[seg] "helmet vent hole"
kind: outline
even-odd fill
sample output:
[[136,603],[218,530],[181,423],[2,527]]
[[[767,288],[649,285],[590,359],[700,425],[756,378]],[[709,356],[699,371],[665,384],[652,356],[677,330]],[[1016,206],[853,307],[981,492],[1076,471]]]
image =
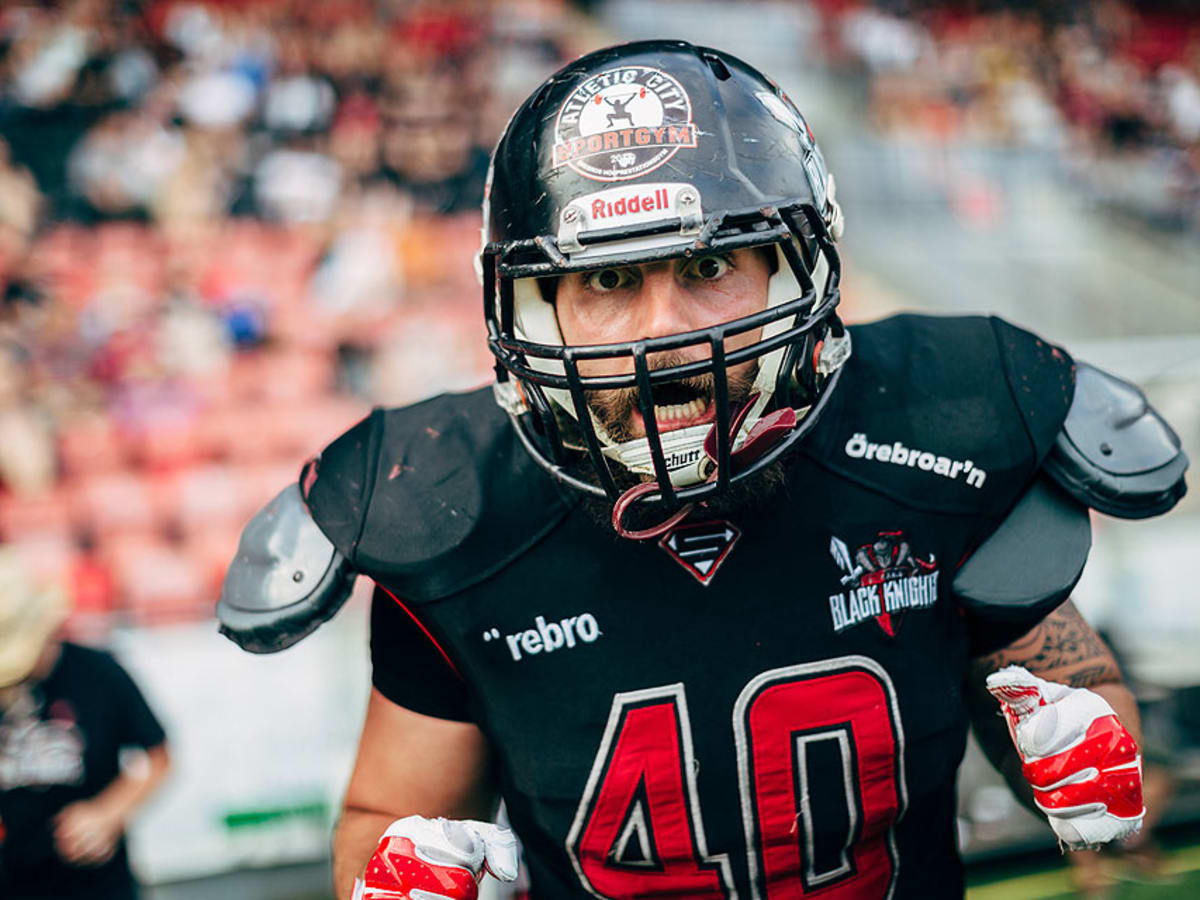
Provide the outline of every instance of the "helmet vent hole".
[[712,53],[705,53],[704,58],[710,68],[718,80],[723,81],[728,80],[732,75],[722,60],[716,55]]

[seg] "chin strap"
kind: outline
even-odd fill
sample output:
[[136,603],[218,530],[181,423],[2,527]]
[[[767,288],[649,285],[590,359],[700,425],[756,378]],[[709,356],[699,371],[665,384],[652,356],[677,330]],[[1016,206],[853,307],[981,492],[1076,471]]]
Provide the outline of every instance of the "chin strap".
[[658,481],[648,481],[637,484],[625,491],[614,504],[612,512],[612,526],[619,536],[633,540],[647,540],[664,534],[688,516],[695,509],[696,503],[687,503],[660,523],[645,529],[633,530],[626,528],[623,524],[623,520],[630,507],[642,497],[659,491]]
[[[731,475],[743,470],[763,456],[798,425],[800,419],[792,407],[784,407],[762,418],[751,428],[740,448],[730,454]],[[696,507],[696,503],[687,503],[660,523],[641,530],[632,530],[625,527],[623,521],[629,509],[640,499],[661,489],[657,481],[647,481],[634,486],[625,491],[614,504],[612,514],[612,526],[619,536],[633,540],[647,540],[664,534],[689,516]],[[713,467],[707,478],[708,483],[715,481],[718,475],[717,431],[715,422],[704,439],[703,450]],[[738,412],[730,426],[730,441],[735,438],[758,398],[757,394],[751,396]]]

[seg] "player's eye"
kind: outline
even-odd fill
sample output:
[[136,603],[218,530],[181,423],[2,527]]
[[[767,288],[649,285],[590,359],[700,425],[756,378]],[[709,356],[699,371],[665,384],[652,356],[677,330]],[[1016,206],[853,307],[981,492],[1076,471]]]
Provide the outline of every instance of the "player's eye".
[[731,267],[729,259],[724,256],[716,255],[709,255],[696,258],[688,262],[683,271],[686,276],[697,280],[708,281],[719,279],[725,275]]
[[635,281],[633,270],[626,268],[608,268],[588,272],[583,276],[584,283],[589,289],[599,292],[609,292],[632,285]]

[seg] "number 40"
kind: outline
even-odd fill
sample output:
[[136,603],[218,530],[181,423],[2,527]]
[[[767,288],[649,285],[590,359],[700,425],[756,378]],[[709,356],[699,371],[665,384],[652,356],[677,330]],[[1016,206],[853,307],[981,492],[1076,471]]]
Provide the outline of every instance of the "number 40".
[[[738,765],[739,790],[752,895],[755,900],[801,897],[820,888],[824,898],[885,898],[892,892],[898,865],[892,828],[906,807],[902,730],[893,683],[879,664],[861,655],[774,669],[754,678],[741,690],[732,714]],[[589,893],[601,898],[649,897],[736,898],[728,855],[708,853],[696,788],[692,735],[682,683],[615,695],[604,735],[566,843],[577,876]],[[833,839],[816,822],[839,822]]]

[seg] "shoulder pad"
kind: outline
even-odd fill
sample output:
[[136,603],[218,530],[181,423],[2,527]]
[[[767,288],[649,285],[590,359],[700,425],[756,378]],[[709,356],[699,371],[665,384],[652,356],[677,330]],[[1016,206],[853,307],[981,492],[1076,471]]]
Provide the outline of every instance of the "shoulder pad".
[[831,469],[916,509],[962,515],[978,515],[997,520],[1005,515],[1035,476],[1061,427],[1072,399],[1072,360],[1065,351],[1031,333],[995,317],[940,317],[905,314],[850,328],[855,347],[829,409],[803,448]]
[[1189,462],[1177,435],[1151,405],[1138,387],[1088,364],[1077,363],[1075,395],[1062,428],[1044,464],[1044,470],[1077,500],[1099,511],[1116,517],[1136,519],[1159,515],[1171,509],[1187,492],[1184,477]]
[[242,534],[236,556],[226,574],[217,608],[220,632],[251,653],[267,653],[285,649],[302,639],[337,612],[350,594],[355,576],[348,563],[316,525],[305,506],[298,485],[291,485],[280,493],[249,522]]
[[995,532],[974,551],[955,576],[953,590],[964,608],[981,620],[1008,623],[1029,622],[1031,626],[1067,599],[1082,573],[1091,545],[1090,521],[1087,509],[1043,477],[1030,486]]
[[329,446],[305,468],[301,480],[304,500],[315,522],[357,571],[387,583],[407,600],[422,603],[446,596],[501,569],[540,539],[570,510],[572,503],[524,449],[508,420],[487,389],[464,394],[445,394],[406,408],[377,410]]

